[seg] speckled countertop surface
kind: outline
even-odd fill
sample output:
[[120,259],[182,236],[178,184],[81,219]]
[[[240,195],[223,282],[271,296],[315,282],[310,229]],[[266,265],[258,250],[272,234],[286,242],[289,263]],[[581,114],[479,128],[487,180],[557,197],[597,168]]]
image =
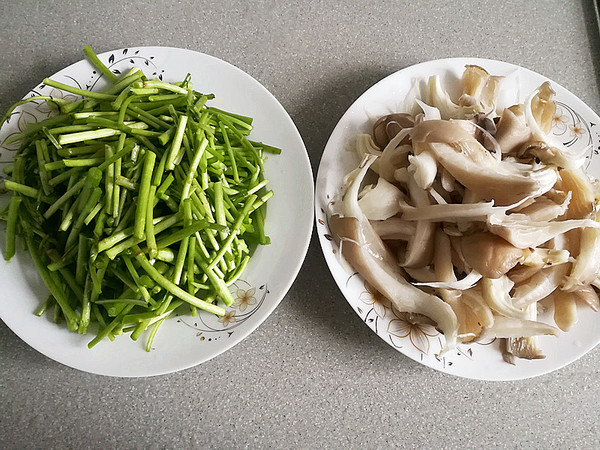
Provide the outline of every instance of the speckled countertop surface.
[[[226,353],[200,366],[170,375],[148,379],[119,379],[90,375],[61,365],[30,349],[0,321],[0,445],[5,448],[191,448],[313,448],[319,447],[482,448],[599,448],[600,349],[596,349],[566,368],[528,381],[493,383],[459,379],[421,366],[392,349],[366,327],[346,303],[329,274],[317,242],[313,239],[303,269],[282,304],[252,335]],[[0,3],[0,110],[4,110],[46,76],[81,58],[81,50],[87,42],[98,52],[129,46],[160,45],[196,49],[228,61],[252,75],[274,94],[291,115],[303,137],[315,172],[327,138],[341,115],[364,90],[388,74],[418,62],[453,56],[474,56],[510,61],[544,74],[572,91],[595,110],[600,111],[598,84],[600,42],[591,1],[411,2],[308,1],[304,2],[104,1],[22,1]]]

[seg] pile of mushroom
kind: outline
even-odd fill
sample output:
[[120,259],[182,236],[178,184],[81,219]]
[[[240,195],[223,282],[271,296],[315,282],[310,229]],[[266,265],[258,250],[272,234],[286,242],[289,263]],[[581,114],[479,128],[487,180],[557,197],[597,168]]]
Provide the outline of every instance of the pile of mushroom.
[[[502,81],[478,66],[466,66],[462,79],[462,94],[456,103],[442,87],[438,76],[430,77],[416,102],[421,109],[415,114],[391,114],[376,121],[371,134],[358,135],[355,148],[363,161],[346,178],[341,201],[329,220],[343,257],[373,288],[390,301],[396,312],[409,314],[412,320],[433,321],[446,338],[442,354],[458,344],[493,338],[502,338],[504,359],[512,363],[515,357],[534,359],[544,357],[536,337],[540,335],[556,335],[571,328],[577,319],[576,305],[581,302],[596,311],[600,305],[596,288],[600,287],[600,258],[599,185],[584,172],[585,151],[577,152],[551,140],[550,131],[556,108],[550,83],[544,83],[522,103],[497,111],[495,104]],[[538,309],[553,306],[555,326],[537,320]]]

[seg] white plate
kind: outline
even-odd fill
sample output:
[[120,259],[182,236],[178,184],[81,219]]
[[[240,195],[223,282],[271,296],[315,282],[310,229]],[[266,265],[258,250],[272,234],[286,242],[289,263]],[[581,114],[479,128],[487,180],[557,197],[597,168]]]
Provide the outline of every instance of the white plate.
[[[480,65],[493,75],[506,75],[515,88],[512,95],[503,99],[507,106],[522,100],[548,78],[529,70],[503,62],[473,58],[453,58],[422,63],[396,72],[377,83],[356,100],[339,121],[326,146],[317,174],[315,205],[318,237],[333,277],[350,305],[364,322],[386,342],[407,356],[429,367],[454,375],[483,380],[508,380],[532,377],[553,371],[572,362],[590,350],[600,342],[600,314],[583,307],[578,309],[579,321],[570,332],[561,334],[558,338],[542,336],[541,343],[546,358],[542,360],[517,360],[515,365],[503,362],[498,342],[487,342],[483,344],[459,345],[456,350],[439,359],[435,357],[441,347],[441,337],[433,327],[409,324],[395,316],[390,309],[374,301],[360,276],[351,274],[342,266],[328,228],[326,212],[331,202],[338,198],[343,177],[358,165],[358,155],[348,149],[358,133],[370,133],[370,125],[374,119],[392,112],[401,112],[405,98],[415,81],[437,74],[441,76],[445,87],[449,84],[457,86],[466,64]],[[578,98],[556,83],[551,81],[552,88],[556,91],[557,115],[551,131],[567,145],[580,149],[591,144],[587,163],[589,172],[596,177],[600,177],[599,135],[600,118]],[[549,311],[542,319],[548,321],[553,320]]]
[[[118,50],[100,55],[100,59],[114,71],[124,72],[133,66],[141,67],[149,78],[158,77],[166,81],[180,81],[190,72],[195,90],[216,95],[210,105],[255,118],[251,137],[282,149],[282,155],[270,155],[265,165],[266,175],[275,194],[268,204],[266,228],[272,243],[257,249],[241,279],[232,290],[234,296],[243,299],[239,306],[228,308],[228,315],[218,321],[215,315],[203,313],[196,317],[184,316],[165,321],[157,333],[151,353],[144,351],[144,337],[135,342],[126,335],[117,337],[114,342],[105,340],[91,350],[86,347],[93,335],[80,335],[68,332],[64,324],[56,325],[48,317],[39,318],[32,313],[48,295],[28,257],[21,254],[7,265],[2,257],[0,264],[0,317],[17,335],[34,348],[54,360],[83,371],[112,376],[148,376],[173,372],[199,364],[227,350],[247,336],[266,319],[286,294],[297,274],[306,254],[312,229],[313,181],[309,160],[302,139],[291,119],[279,102],[257,81],[241,70],[217,58],[189,50],[161,47],[139,47]],[[50,77],[57,81],[87,89],[99,90],[107,83],[85,59],[68,67]],[[0,131],[0,141],[24,127],[26,123],[46,118],[51,113],[46,106],[31,104],[19,109]],[[26,96],[37,94],[63,96],[58,90],[40,84]],[[0,162],[11,161],[13,153],[3,148]],[[4,247],[4,227],[0,239]]]

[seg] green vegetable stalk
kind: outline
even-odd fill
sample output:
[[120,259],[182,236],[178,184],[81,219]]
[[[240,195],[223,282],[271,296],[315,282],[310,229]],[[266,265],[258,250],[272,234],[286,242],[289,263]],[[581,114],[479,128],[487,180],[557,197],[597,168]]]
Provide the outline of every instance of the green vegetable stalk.
[[177,314],[201,311],[222,316],[234,300],[228,288],[243,272],[256,245],[270,243],[264,227],[264,203],[272,196],[263,173],[264,152],[279,154],[279,149],[249,140],[253,119],[206,105],[215,96],[202,94],[192,89],[189,76],[179,84],[147,79],[141,70],[133,68],[119,78],[86,46],[83,53],[112,85],[101,92],[90,92],[46,78],[44,84],[84,97],[74,102],[39,96],[16,103],[3,118],[2,124],[16,107],[30,101],[44,101],[57,109],[57,114],[28,128],[10,141],[21,143],[5,187],[13,193],[3,218],[7,223],[5,260],[13,258],[20,239],[50,292],[36,312],[37,316],[53,310],[55,321],[64,319],[70,332],[96,333],[88,347],[127,331],[135,339],[148,332],[147,351],[163,321]]

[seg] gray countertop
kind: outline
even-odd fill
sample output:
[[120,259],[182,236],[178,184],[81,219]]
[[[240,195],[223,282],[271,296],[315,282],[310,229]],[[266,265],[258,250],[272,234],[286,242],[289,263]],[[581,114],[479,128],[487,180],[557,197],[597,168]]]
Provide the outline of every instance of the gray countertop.
[[[5,448],[55,447],[60,448],[163,448],[192,447],[212,448],[417,447],[600,447],[600,349],[595,349],[570,366],[536,379],[513,382],[483,382],[457,378],[426,368],[401,355],[372,333],[349,307],[330,276],[315,238],[296,282],[273,314],[250,337],[217,358],[182,372],[151,378],[125,379],[96,376],[62,366],[31,349],[0,322],[0,440]],[[598,84],[600,42],[591,1],[468,1],[374,2],[346,1],[272,2],[251,0],[226,2],[184,1],[43,1],[22,1],[0,2],[0,110],[5,110],[46,76],[82,58],[81,49],[88,43],[98,52],[130,46],[157,45],[190,48],[222,58],[252,75],[274,94],[291,115],[305,141],[315,173],[327,139],[341,115],[365,89],[392,72],[422,61],[453,56],[472,56],[504,60],[532,69],[562,84],[594,109],[600,111]]]

